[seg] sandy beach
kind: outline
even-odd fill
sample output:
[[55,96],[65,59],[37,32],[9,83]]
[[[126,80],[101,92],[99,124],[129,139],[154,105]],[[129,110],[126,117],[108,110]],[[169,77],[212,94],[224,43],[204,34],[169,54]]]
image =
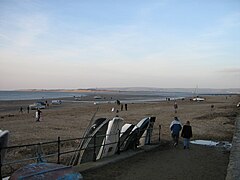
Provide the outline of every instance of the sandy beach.
[[[111,109],[119,110],[118,115],[124,119],[125,123],[131,123],[135,124],[145,117],[152,116],[156,117],[154,134],[158,133],[157,127],[161,124],[161,139],[166,143],[159,150],[167,149],[173,151],[169,141],[171,140],[169,126],[174,116],[178,116],[183,125],[187,120],[191,122],[193,133],[193,139],[202,139],[220,141],[231,141],[233,135],[235,119],[239,112],[236,105],[240,100],[240,96],[234,95],[227,95],[205,96],[206,100],[202,102],[194,102],[187,99],[181,100],[177,100],[178,108],[177,113],[174,112],[173,101],[150,102],[140,103],[128,103],[128,110],[121,111],[119,106],[113,102],[117,99],[124,101],[124,96],[118,96],[113,93],[109,94],[104,95],[104,103],[93,103],[97,101],[93,98],[94,94],[83,98],[79,101],[75,101],[71,98],[65,99],[61,105],[51,105],[47,108],[42,110],[42,122],[35,122],[35,110],[31,110],[28,114],[25,108],[36,100],[18,101],[0,101],[0,129],[10,131],[9,145],[18,145],[32,143],[44,142],[52,140],[56,140],[59,135],[61,139],[76,138],[81,137],[89,122],[95,112],[99,108],[95,118],[101,117],[112,118],[116,115],[116,111],[112,113]],[[220,166],[224,169],[228,163],[228,154],[223,155],[216,157],[214,162],[207,166]],[[205,150],[197,149],[193,156],[197,154],[201,157],[201,155],[207,156],[209,153],[216,154],[214,149]],[[213,168],[212,173],[221,173],[218,168]],[[119,169],[116,177],[120,177],[123,172]],[[157,150],[150,154],[153,159]],[[21,105],[24,109],[23,113],[19,112]],[[116,171],[114,165],[111,174]],[[146,161],[150,167],[152,162]],[[141,159],[135,159],[135,161],[144,161]],[[94,179],[94,177],[89,177],[89,179]],[[204,162],[199,165],[203,166]],[[210,107],[214,104],[214,108]],[[155,135],[155,139],[159,138]],[[221,161],[218,157],[222,157]],[[168,179],[176,179],[170,177]],[[14,157],[7,157],[11,159]],[[122,170],[127,171],[126,168]],[[199,162],[195,161],[194,164]]]

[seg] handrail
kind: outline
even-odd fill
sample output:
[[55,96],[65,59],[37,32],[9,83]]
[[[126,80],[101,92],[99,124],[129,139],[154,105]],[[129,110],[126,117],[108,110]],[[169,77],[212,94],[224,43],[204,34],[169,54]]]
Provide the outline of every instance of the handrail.
[[[21,145],[17,145],[4,147],[0,147],[0,155],[2,150],[7,150],[20,148],[27,147],[41,146],[43,145],[56,144],[57,146],[55,153],[53,153],[45,155],[41,155],[42,158],[48,158],[57,156],[57,163],[60,164],[60,159],[61,155],[64,155],[72,153],[79,152],[86,149],[92,149],[94,150],[93,161],[96,161],[96,151],[95,153],[96,148],[108,145],[117,144],[117,154],[120,154],[120,137],[122,133],[121,134],[120,130],[116,133],[104,134],[96,136],[90,136],[78,138],[62,139],[59,136],[58,139],[54,141],[50,141],[37,143],[27,144]],[[86,148],[74,149],[76,150],[62,151],[61,153],[61,144],[72,141],[89,139],[90,138],[94,138],[94,141],[93,146]],[[39,158],[38,156],[17,160],[6,162],[2,162],[1,155],[0,158],[0,180],[2,177],[2,167],[5,166],[14,164],[18,164],[33,160],[35,160]],[[118,136],[117,140],[114,142],[108,143],[104,143],[100,145],[96,145],[96,139],[102,137],[111,136],[115,136],[117,135]],[[160,142],[160,135],[161,127],[159,124],[158,131],[158,138]],[[158,128],[151,128],[152,131]]]

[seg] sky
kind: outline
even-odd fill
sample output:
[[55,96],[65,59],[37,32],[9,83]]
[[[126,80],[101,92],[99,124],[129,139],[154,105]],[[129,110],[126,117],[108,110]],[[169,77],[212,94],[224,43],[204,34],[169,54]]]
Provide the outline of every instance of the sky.
[[0,0],[0,90],[29,89],[47,89],[64,88],[68,89],[85,88],[132,87],[179,88],[193,88],[197,86],[201,88],[240,88],[240,0],[122,0]]

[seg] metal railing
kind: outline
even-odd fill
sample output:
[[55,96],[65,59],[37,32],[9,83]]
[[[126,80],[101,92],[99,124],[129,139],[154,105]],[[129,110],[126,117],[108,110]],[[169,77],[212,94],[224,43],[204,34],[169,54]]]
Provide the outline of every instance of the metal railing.
[[[50,161],[56,163],[61,164],[59,163],[66,164],[66,163],[61,162],[62,155],[66,155],[79,152],[88,149],[92,149],[93,151],[93,161],[94,163],[97,159],[97,155],[96,148],[98,148],[102,146],[114,144],[117,144],[117,147],[116,154],[120,154],[121,150],[120,137],[121,134],[119,129],[118,134],[107,134],[84,137],[80,138],[62,139],[59,136],[56,141],[52,141],[36,143],[21,145],[10,146],[6,147],[0,147],[0,178],[1,180],[3,176],[7,176],[11,174],[16,170],[21,167],[25,165],[23,164],[30,161],[33,162],[33,161],[37,162],[46,160],[44,159],[50,159]],[[74,144],[78,144],[82,141],[89,139],[89,138],[93,138],[93,144],[91,147],[80,149],[76,147],[70,146],[71,150],[67,150],[68,146],[67,145],[63,146],[64,142],[66,144],[70,142],[74,141]],[[97,138],[109,136],[114,136],[118,135],[118,140],[114,142],[110,143],[106,143],[99,145],[96,144],[97,140]],[[160,124],[157,128],[153,128],[152,130],[151,141],[154,142],[159,141],[160,143],[161,130],[161,126]],[[20,156],[18,160],[15,160],[18,158],[11,157],[10,161],[8,156],[16,155],[20,153],[18,152],[21,151],[21,148],[24,148],[23,153],[25,149],[25,151],[29,151],[30,150],[25,148],[31,148],[29,153],[25,154],[25,156],[35,153],[38,155],[31,157],[25,158],[24,155],[17,155]],[[54,144],[53,148],[53,152],[49,152],[41,150],[44,146],[48,146],[52,145]],[[6,157],[3,163],[1,156],[3,150],[7,151],[6,155]],[[11,169],[9,173],[8,174],[6,168],[3,175],[3,167],[7,167],[5,166],[9,166]],[[14,168],[11,166],[17,164],[21,165]],[[54,160],[49,158],[53,158],[54,157],[58,158]],[[14,149],[18,149],[19,150],[14,152]],[[34,150],[33,148],[37,148]],[[50,149],[51,151],[51,146]]]

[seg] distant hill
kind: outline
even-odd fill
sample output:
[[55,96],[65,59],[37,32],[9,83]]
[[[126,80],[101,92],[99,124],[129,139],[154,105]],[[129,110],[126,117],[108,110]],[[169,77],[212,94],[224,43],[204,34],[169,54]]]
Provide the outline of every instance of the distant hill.
[[166,92],[190,92],[200,94],[240,94],[240,88],[234,88],[224,89],[220,89],[202,88],[197,88],[199,89],[193,88],[160,88],[142,87],[126,87],[122,88],[98,88],[98,90],[102,90],[119,91],[149,91]]
[[142,87],[120,87],[122,88],[117,87],[114,87],[110,88],[90,88],[66,89],[24,89],[26,90],[21,89],[20,91],[37,91],[60,92],[101,92],[122,91],[135,91],[162,92],[183,92],[197,94],[240,94],[240,88],[219,89],[203,88],[162,88]]

